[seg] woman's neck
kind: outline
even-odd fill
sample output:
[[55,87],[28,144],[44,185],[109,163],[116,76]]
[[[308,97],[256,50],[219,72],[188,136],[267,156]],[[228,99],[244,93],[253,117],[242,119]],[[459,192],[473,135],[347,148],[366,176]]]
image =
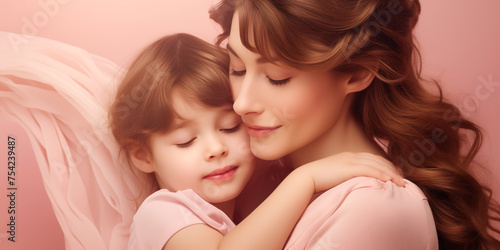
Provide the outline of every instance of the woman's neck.
[[312,161],[327,157],[342,152],[366,152],[381,155],[385,155],[384,150],[371,138],[367,136],[361,127],[356,121],[352,115],[346,115],[343,119],[339,119],[327,132],[309,144],[290,154],[290,157],[294,168],[298,167]]

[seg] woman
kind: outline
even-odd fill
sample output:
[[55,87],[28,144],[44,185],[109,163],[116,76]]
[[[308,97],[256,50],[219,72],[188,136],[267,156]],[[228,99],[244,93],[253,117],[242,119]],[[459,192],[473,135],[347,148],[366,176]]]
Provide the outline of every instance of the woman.
[[224,0],[211,11],[211,17],[222,26],[223,32],[219,37],[219,44],[227,38],[231,62],[230,70],[235,112],[241,115],[251,139],[251,150],[257,157],[270,160],[289,155],[293,165],[296,166],[343,151],[363,151],[381,155],[394,162],[409,180],[405,188],[364,178],[355,178],[324,193],[311,202],[289,238],[286,248],[290,248],[397,249],[437,249],[438,245],[444,249],[498,249],[500,242],[489,234],[488,230],[500,231],[490,224],[490,219],[499,220],[499,207],[491,199],[491,191],[481,185],[467,172],[481,144],[481,132],[475,124],[463,118],[456,107],[444,101],[438,85],[439,96],[432,95],[421,86],[419,55],[414,43],[412,31],[417,22],[420,9],[419,1],[339,1],[331,0],[277,1],[238,1]]

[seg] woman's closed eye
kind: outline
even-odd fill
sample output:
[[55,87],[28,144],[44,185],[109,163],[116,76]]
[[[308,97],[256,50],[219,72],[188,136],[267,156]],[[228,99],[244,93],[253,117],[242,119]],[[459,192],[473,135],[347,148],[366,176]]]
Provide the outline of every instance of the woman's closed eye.
[[276,85],[283,85],[289,82],[291,78],[291,77],[286,78],[277,80],[273,79],[268,76],[267,77],[268,79],[271,84]]
[[[268,76],[266,76],[269,82],[273,85],[283,85],[289,82],[291,78],[290,77],[288,78],[276,80],[271,78]],[[246,72],[246,70],[243,70],[239,71],[231,70],[230,73],[231,76],[235,76],[239,77],[240,76],[244,76]]]
[[221,129],[219,130],[225,133],[232,133],[238,131],[241,126],[241,123],[239,123],[239,124],[233,127],[226,129]]
[[[277,86],[286,84],[287,83],[290,81],[291,77],[286,78],[282,79],[274,79],[268,76],[266,76],[269,82],[273,85],[277,85]],[[246,74],[246,70],[237,70],[231,69],[229,73],[231,75],[229,76],[234,76],[238,77],[243,76]]]
[[177,144],[175,145],[179,148],[187,148],[193,144],[196,138],[197,137],[195,137],[184,143]]

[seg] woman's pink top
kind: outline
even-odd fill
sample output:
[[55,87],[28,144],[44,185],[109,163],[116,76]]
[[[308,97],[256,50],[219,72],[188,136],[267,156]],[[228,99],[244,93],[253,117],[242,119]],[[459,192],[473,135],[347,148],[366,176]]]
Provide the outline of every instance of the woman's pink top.
[[158,250],[162,249],[166,242],[178,231],[188,226],[196,224],[206,224],[217,230],[224,235],[236,226],[226,214],[201,198],[191,189],[177,192],[172,192],[162,189],[149,196],[142,204],[135,215],[130,230],[129,250],[144,250],[151,249]]
[[414,184],[408,181],[405,187],[399,187],[391,182],[383,182],[373,178],[363,177],[358,177],[347,181],[323,193],[310,204],[295,227],[284,249],[360,249],[364,250],[371,249],[395,250],[426,249],[438,249],[438,240],[432,213],[426,198],[420,189]]

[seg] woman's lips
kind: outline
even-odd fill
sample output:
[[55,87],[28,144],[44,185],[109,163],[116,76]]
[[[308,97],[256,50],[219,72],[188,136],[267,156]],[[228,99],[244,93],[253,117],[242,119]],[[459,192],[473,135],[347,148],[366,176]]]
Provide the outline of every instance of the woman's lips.
[[223,168],[217,169],[206,176],[205,175],[204,179],[213,180],[223,180],[231,178],[237,170],[238,166],[228,166]]
[[248,134],[250,135],[248,136],[259,138],[268,136],[273,133],[279,128],[282,126],[270,127],[263,127],[259,126],[251,125],[246,124]]

